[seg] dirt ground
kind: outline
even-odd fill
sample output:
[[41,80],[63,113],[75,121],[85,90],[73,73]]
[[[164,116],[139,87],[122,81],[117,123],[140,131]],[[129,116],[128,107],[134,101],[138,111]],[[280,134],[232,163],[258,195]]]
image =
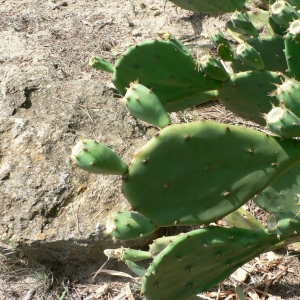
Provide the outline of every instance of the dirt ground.
[[[113,87],[110,74],[91,69],[88,65],[89,57],[94,53],[113,63],[130,45],[149,39],[155,39],[158,32],[168,31],[184,42],[196,56],[211,50],[212,46],[209,37],[217,29],[224,29],[228,15],[208,15],[185,11],[164,0],[118,0],[112,1],[98,0],[50,0],[27,1],[0,0],[0,65],[3,72],[0,76],[0,81],[3,86],[8,75],[14,73],[14,65],[18,65],[37,85],[46,79],[57,83],[78,79],[89,79]],[[92,275],[70,280],[62,274],[55,274],[38,263],[29,261],[20,253],[14,251],[13,245],[6,245],[0,256],[0,299],[83,299],[87,300],[96,299],[144,299],[139,293],[139,283],[125,277],[123,273],[118,276],[100,274],[92,281]],[[235,274],[210,291],[201,296],[205,299],[237,299],[234,287],[239,284],[246,292],[248,299],[280,299],[293,300],[300,299],[300,272],[299,253],[284,249],[276,253],[266,253],[243,267],[247,275]],[[176,122],[189,122],[193,120],[204,119],[216,120],[220,122],[239,124],[255,127],[225,110],[218,102],[203,105],[202,110],[192,109],[171,115]],[[247,208],[260,220],[264,221],[265,215],[256,207],[250,203]],[[60,101],[72,102],[72,96],[66,97]],[[44,75],[37,78],[36,73]],[[121,271],[127,270],[122,266]]]

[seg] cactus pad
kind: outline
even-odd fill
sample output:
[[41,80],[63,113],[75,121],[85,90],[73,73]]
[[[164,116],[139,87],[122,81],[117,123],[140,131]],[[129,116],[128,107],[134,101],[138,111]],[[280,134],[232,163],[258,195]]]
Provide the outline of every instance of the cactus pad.
[[92,56],[89,61],[89,65],[98,70],[106,71],[107,72],[114,73],[115,69],[113,65],[111,64],[106,60],[100,57],[96,56]]
[[238,45],[235,52],[237,57],[244,63],[258,70],[263,70],[265,67],[263,60],[259,53],[251,46],[247,43],[240,43],[242,44]]
[[258,32],[254,25],[253,24],[249,19],[247,15],[237,11],[232,14],[230,23],[228,25],[232,26],[234,30],[235,29],[236,29],[240,31],[244,34],[247,34],[254,37],[258,36]]
[[282,84],[278,85],[277,84],[277,89],[271,94],[274,95],[279,100],[280,104],[285,106],[286,108],[291,110],[296,116],[300,117],[300,82],[293,79],[285,78],[284,82]]
[[226,278],[239,267],[274,245],[278,242],[276,236],[269,234],[263,230],[253,230],[234,228],[209,227],[197,230],[182,235],[177,238],[170,244],[156,257],[143,278],[142,289],[147,300],[164,300],[168,299],[177,300],[184,300],[203,291],[207,290]]
[[[252,38],[247,40],[247,43],[250,45],[259,53],[263,60],[265,65],[265,69],[269,71],[274,71],[279,72],[286,73],[287,67],[286,59],[284,53],[284,40],[282,36],[267,36]],[[244,64],[239,60],[234,60],[231,65],[232,68],[235,73],[255,69],[248,65]],[[272,51],[269,50],[272,49]]]
[[217,97],[226,108],[240,117],[257,123],[265,126],[265,121],[263,117],[263,113],[268,113],[272,108],[272,100],[275,105],[279,105],[279,101],[275,98],[271,99],[270,95],[274,90],[274,84],[281,84],[281,75],[274,72],[253,70],[255,71],[242,72],[231,75],[230,79],[224,83],[222,89],[219,90]]
[[169,41],[156,40],[141,43],[135,46],[130,47],[116,63],[115,66],[116,70],[113,77],[113,81],[116,87],[123,96],[130,82],[136,81],[152,90],[159,99],[167,111],[172,111],[172,104],[183,101],[187,98],[207,91],[214,90],[220,87],[221,82],[207,77],[203,73],[198,71],[196,63],[191,56],[185,53],[173,43]]
[[280,174],[299,160],[299,143],[292,140],[281,140],[250,129],[207,121],[184,124],[176,124],[168,126],[162,130],[137,152],[134,156],[128,172],[123,178],[123,193],[134,209],[149,218],[158,226],[187,225],[209,223],[226,215],[235,210],[268,185]]
[[265,117],[267,124],[268,129],[274,133],[279,135],[285,138],[291,138],[300,136],[300,119],[293,113],[289,110],[282,106],[278,107],[274,107],[269,113],[265,115]]
[[81,139],[73,148],[71,158],[74,164],[82,169],[91,173],[102,174],[109,174],[122,175],[127,172],[128,167],[126,163],[109,148],[105,145],[97,142],[90,139]]
[[122,248],[114,249],[108,249],[104,250],[104,254],[109,258],[116,258],[120,261],[130,260],[130,261],[134,262],[143,260],[148,259],[152,259],[152,255],[147,251],[138,250],[129,248],[125,248],[121,247]]
[[271,5],[269,12],[270,12],[270,16],[274,21],[280,25],[285,28],[288,28],[290,23],[292,22],[300,17],[298,13],[294,7],[287,2],[282,0],[277,0],[276,2]]
[[229,75],[225,69],[222,63],[217,59],[210,55],[205,55],[200,58],[200,59],[198,63],[203,73],[204,73],[210,78],[211,78],[222,81],[226,81],[229,77]]
[[159,127],[162,128],[166,126],[172,122],[160,101],[152,91],[146,87],[136,82],[132,82],[126,93],[122,101],[133,116],[137,118]]
[[112,212],[107,219],[106,226],[106,233],[110,235],[114,238],[121,240],[130,240],[145,236],[153,233],[156,229],[155,225],[149,219],[144,216],[131,211],[122,211],[118,212]]
[[289,31],[286,35],[284,40],[285,44],[285,52],[288,68],[289,73],[291,77],[295,78],[296,80],[300,80],[300,71],[299,67],[300,61],[300,54],[299,56],[300,50],[300,20],[296,20],[290,24]]

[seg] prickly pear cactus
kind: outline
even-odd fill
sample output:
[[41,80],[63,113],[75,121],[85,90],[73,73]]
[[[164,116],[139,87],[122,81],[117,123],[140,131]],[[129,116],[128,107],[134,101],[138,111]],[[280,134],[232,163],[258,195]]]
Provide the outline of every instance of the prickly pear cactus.
[[[83,169],[93,173],[121,175],[123,193],[136,212],[115,212],[108,218],[107,231],[113,238],[128,240],[152,233],[160,226],[205,225],[224,217],[232,228],[208,227],[177,236],[159,238],[152,243],[149,251],[127,249],[109,250],[107,254],[125,262],[142,280],[142,288],[147,300],[171,299],[179,300],[194,299],[195,295],[212,287],[227,277],[240,266],[259,254],[300,240],[299,180],[300,141],[294,137],[300,137],[300,82],[300,19],[298,3],[279,0],[268,6],[269,11],[260,9],[245,12],[244,7],[247,3],[243,0],[223,0],[217,2],[194,0],[189,1],[171,0],[177,5],[185,9],[207,12],[235,12],[228,24],[228,30],[239,44],[234,48],[221,32],[212,37],[219,58],[207,55],[195,60],[188,47],[169,33],[160,34],[160,40],[143,42],[131,47],[113,65],[98,57],[93,57],[90,62],[93,67],[113,73],[113,82],[123,97],[122,101],[133,116],[162,129],[135,154],[129,166],[107,147],[90,140],[81,141],[75,146],[71,157],[74,163]],[[207,121],[171,125],[167,112],[180,110],[212,100],[217,99],[228,109],[240,117],[266,126],[275,136],[241,127]],[[270,214],[267,229],[240,207],[251,198]],[[144,259],[153,259],[153,264],[146,270],[134,263]],[[223,61],[231,61],[232,73],[224,67]]]
[[281,107],[274,107],[269,113],[265,115],[265,117],[267,124],[267,128],[274,133],[279,135],[285,138],[291,138],[295,137],[300,136],[300,119],[293,113],[289,110],[283,106],[279,106]]

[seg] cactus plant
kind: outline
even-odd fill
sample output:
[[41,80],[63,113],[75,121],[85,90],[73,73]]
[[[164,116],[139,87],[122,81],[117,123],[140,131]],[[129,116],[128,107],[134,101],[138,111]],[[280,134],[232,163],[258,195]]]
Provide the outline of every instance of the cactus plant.
[[[229,29],[240,44],[235,50],[221,32],[212,37],[220,59],[207,55],[198,60],[194,59],[186,46],[169,33],[160,35],[161,40],[149,41],[130,47],[114,65],[95,57],[90,61],[94,67],[113,73],[113,81],[129,110],[135,117],[161,128],[134,156],[129,167],[108,148],[89,140],[80,141],[74,148],[71,159],[81,168],[89,172],[120,175],[122,182],[122,192],[136,212],[113,212],[107,223],[107,231],[112,237],[123,240],[134,239],[152,233],[159,227],[187,225],[207,225],[223,217],[234,228],[206,227],[177,236],[159,238],[152,243],[149,251],[142,251],[125,249],[117,250],[118,258],[123,261],[142,278],[142,289],[147,300],[171,299],[186,300],[211,287],[227,277],[241,265],[262,253],[300,240],[299,179],[300,141],[293,138],[300,136],[299,74],[300,52],[300,25],[299,14],[292,4],[279,0],[270,6],[270,11],[241,12],[246,1],[223,0],[217,4],[200,0],[185,1],[171,0],[176,4],[186,9],[213,12],[238,10],[231,19]],[[215,98],[238,116],[268,127],[275,135],[231,125],[206,121],[183,124],[171,124],[167,112],[180,110]],[[239,207],[251,199],[270,214],[267,229]],[[154,260],[147,270],[139,267],[135,262],[149,258]],[[266,24],[269,36],[260,36],[257,24]],[[233,74],[224,69],[222,59],[231,62]],[[245,214],[248,221],[243,222]],[[113,256],[111,249],[107,254]]]

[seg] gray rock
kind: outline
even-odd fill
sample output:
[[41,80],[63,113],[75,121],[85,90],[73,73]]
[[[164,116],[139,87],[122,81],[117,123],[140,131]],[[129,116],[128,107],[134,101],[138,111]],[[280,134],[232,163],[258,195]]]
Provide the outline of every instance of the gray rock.
[[[117,91],[98,82],[90,80],[80,80],[60,82],[29,82],[21,79],[20,89],[13,94],[7,93],[4,106],[8,109],[2,111],[0,122],[1,143],[0,148],[0,187],[1,191],[0,222],[0,240],[14,242],[21,251],[43,264],[61,266],[76,266],[90,262],[104,260],[103,249],[116,247],[111,238],[106,236],[104,232],[107,215],[113,210],[130,209],[129,204],[120,192],[120,176],[105,176],[89,174],[74,167],[69,158],[72,146],[83,136],[98,140],[108,145],[126,161],[130,161],[134,152],[149,139],[154,129],[145,127],[142,123],[129,116],[126,109],[119,103]],[[143,244],[146,240],[140,240],[129,245]],[[63,101],[72,101],[71,105]],[[23,92],[27,86],[27,93]]]

